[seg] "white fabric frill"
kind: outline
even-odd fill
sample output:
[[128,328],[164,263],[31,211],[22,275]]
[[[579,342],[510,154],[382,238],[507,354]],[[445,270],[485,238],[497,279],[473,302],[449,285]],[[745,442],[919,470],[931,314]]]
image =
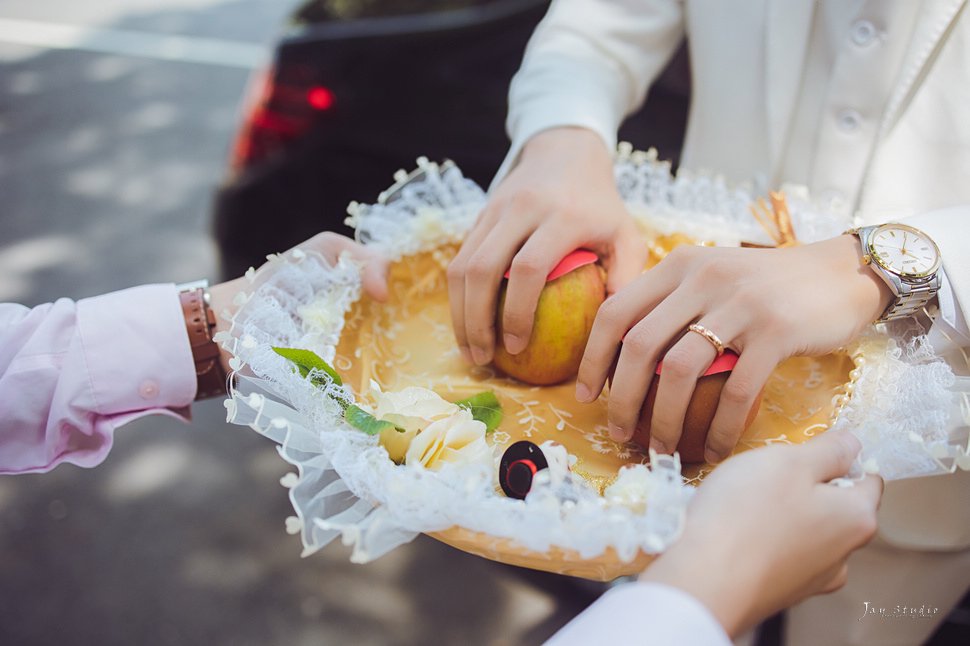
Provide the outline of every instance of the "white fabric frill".
[[[580,478],[543,479],[524,502],[495,494],[493,469],[446,464],[439,472],[393,464],[376,439],[346,425],[338,405],[270,348],[277,346],[308,348],[332,363],[347,311],[360,295],[360,268],[346,256],[332,267],[316,254],[293,251],[271,258],[259,272],[250,272],[251,288],[239,296],[231,327],[217,339],[234,355],[235,382],[226,405],[230,422],[249,426],[278,443],[281,456],[298,469],[284,478],[296,515],[287,521],[287,530],[301,534],[306,556],[340,536],[353,548],[352,561],[369,562],[424,532],[440,531],[455,526],[515,540],[528,549],[544,552],[554,545],[592,559],[611,547],[627,562],[640,552],[659,553],[678,537],[693,489],[684,483],[677,458],[652,455],[651,465],[624,469],[610,496],[602,497]],[[859,357],[853,383],[835,426],[851,429],[864,443],[859,468],[892,479],[970,468],[965,435],[970,421],[970,384],[931,352],[918,334],[871,332],[849,350]],[[417,171],[395,175],[396,183],[372,205],[352,204],[348,210],[359,241],[396,259],[460,240],[485,204],[486,194],[450,163],[439,165],[419,158]],[[679,232],[721,244],[767,239],[748,212],[753,194],[748,187],[728,187],[723,180],[707,175],[674,174],[655,155],[620,146],[615,168],[616,182],[632,214],[655,230]],[[850,225],[848,220],[828,213],[796,190],[788,198],[798,238],[807,242],[838,234]],[[341,387],[345,399],[356,395]]]

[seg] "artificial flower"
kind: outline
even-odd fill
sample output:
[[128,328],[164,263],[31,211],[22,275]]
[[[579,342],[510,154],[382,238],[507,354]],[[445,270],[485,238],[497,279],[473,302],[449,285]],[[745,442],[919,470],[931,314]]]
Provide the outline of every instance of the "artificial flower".
[[448,417],[434,421],[414,437],[406,453],[405,464],[412,466],[419,466],[432,470],[437,470],[447,463],[457,464],[482,463],[491,460],[491,450],[485,440],[486,428],[484,423],[474,419],[470,411],[456,407],[458,410]]

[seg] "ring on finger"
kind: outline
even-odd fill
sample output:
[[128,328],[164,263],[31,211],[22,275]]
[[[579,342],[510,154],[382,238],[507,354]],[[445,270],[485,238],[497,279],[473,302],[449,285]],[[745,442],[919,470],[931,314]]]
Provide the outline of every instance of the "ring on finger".
[[725,352],[725,346],[724,344],[718,335],[709,329],[698,323],[693,323],[688,328],[689,331],[694,332],[700,335],[713,345],[716,351],[718,358]]

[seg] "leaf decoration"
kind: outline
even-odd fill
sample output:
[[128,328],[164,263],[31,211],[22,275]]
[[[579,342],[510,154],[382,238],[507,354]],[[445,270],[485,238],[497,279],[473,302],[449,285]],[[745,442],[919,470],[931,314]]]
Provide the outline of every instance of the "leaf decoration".
[[[342,385],[342,380],[338,373],[324,360],[311,350],[293,348],[271,347],[276,353],[295,364],[301,376],[305,377],[309,374],[311,370],[316,370],[324,373],[338,386]],[[320,386],[324,384],[314,380],[315,385]]]
[[472,414],[473,418],[485,424],[487,433],[494,431],[501,423],[503,416],[502,408],[497,397],[493,391],[484,391],[468,398],[455,402],[455,404],[470,411]]
[[403,433],[405,430],[386,420],[382,420],[378,419],[366,411],[355,405],[351,404],[345,410],[344,416],[346,421],[355,428],[369,435],[376,435],[386,430],[393,429]]

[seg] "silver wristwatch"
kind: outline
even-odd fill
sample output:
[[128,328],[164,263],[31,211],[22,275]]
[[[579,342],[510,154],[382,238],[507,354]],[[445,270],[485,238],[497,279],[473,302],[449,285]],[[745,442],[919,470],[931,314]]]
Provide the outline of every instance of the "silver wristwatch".
[[935,297],[941,286],[940,268],[942,260],[938,246],[927,234],[913,227],[897,223],[889,223],[881,225],[861,227],[847,232],[858,236],[862,245],[863,263],[871,267],[880,278],[888,284],[895,298],[876,322],[882,322],[911,316],[919,311]]

